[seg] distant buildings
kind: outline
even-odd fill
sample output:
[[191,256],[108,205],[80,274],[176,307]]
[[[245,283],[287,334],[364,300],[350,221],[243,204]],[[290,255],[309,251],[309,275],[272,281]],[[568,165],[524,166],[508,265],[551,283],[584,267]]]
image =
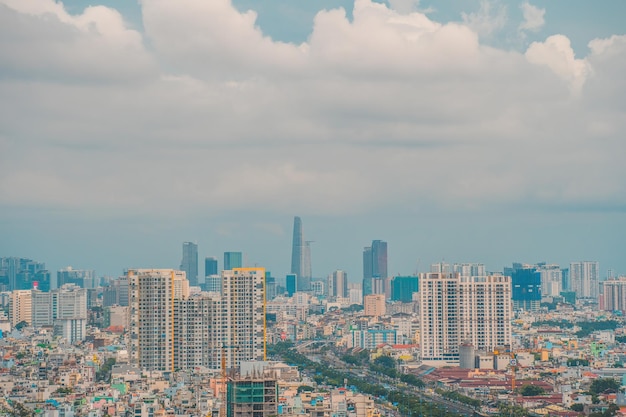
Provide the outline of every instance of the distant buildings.
[[30,290],[15,290],[10,293],[10,298],[9,319],[13,327],[22,322],[24,322],[30,325],[32,322],[32,298]]
[[213,275],[217,275],[219,271],[218,266],[218,259],[214,257],[206,257],[205,260],[205,277],[211,276]]
[[328,296],[337,298],[338,297],[343,298],[348,297],[348,277],[346,272],[341,270],[336,270],[328,276]]
[[504,268],[504,275],[511,276],[512,280],[512,297],[514,310],[537,311],[540,307],[542,296],[542,292],[541,273],[537,270],[537,266],[533,265],[517,263],[513,263],[512,268]]
[[597,299],[599,291],[600,279],[599,262],[582,261],[580,262],[574,262],[570,263],[569,274],[570,283],[572,291],[576,292],[578,298],[582,298]]
[[235,268],[239,268],[243,267],[243,256],[242,252],[224,252],[224,270],[231,270]]
[[298,291],[308,291],[310,288],[310,284],[312,276],[311,257],[311,253],[310,242],[304,240],[303,227],[301,217],[294,217],[293,234],[292,248],[291,269],[291,273],[296,275],[297,279],[297,285]]
[[391,301],[410,302],[413,300],[413,294],[419,291],[419,276],[396,276],[391,279]]
[[29,290],[33,288],[38,288],[44,291],[49,291],[51,287],[50,273],[46,270],[45,263],[36,262],[30,259],[15,257],[5,257],[0,259],[0,290],[6,291],[21,290]]
[[74,269],[70,266],[69,266],[58,271],[57,272],[57,287],[60,287],[66,284],[73,284],[81,288],[93,289],[98,287],[98,283],[96,274],[94,270],[80,270]]
[[612,312],[617,311],[624,313],[626,313],[626,276],[620,276],[619,278],[606,280],[603,284],[603,310]]
[[363,296],[364,315],[376,317],[385,315],[386,311],[386,307],[385,298],[384,294],[371,294]]
[[385,293],[385,281],[388,277],[387,242],[379,240],[373,240],[371,246],[363,248],[363,283],[362,287],[364,296],[370,294]]
[[193,286],[198,286],[198,245],[192,242],[184,242],[182,248],[182,258],[181,262],[180,269],[185,272],[190,285]]

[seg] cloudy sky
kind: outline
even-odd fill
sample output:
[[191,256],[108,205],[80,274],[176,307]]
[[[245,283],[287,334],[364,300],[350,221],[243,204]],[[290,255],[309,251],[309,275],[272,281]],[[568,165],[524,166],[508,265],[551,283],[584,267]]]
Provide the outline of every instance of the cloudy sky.
[[494,272],[515,261],[566,263],[578,260],[599,260],[603,271],[626,274],[626,7],[622,0],[595,2],[579,0],[484,1],[346,0],[66,0],[0,0],[0,256],[24,256],[46,262],[51,271],[69,265],[116,277],[127,267],[178,267],[182,241],[197,241],[200,256],[222,256],[222,251],[243,251],[248,264],[266,266],[279,278],[289,271],[292,216],[302,216],[306,238],[313,241],[313,273],[318,277],[343,268],[353,280],[360,279],[362,249],[374,238],[388,241],[391,274],[424,271],[432,261],[481,262]]

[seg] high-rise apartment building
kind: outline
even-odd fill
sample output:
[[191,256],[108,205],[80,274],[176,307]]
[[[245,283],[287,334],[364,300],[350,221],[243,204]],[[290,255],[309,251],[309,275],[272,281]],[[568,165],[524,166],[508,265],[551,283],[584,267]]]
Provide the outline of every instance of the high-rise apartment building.
[[226,367],[231,368],[237,367],[241,361],[256,360],[265,360],[266,352],[265,291],[264,285],[265,273],[265,268],[237,268],[223,271],[222,308],[224,316],[223,338],[222,343],[226,360]]
[[337,270],[328,276],[328,294],[330,297],[341,298],[345,298],[349,296],[348,289],[348,280],[347,273],[341,270]]
[[620,276],[620,277],[604,281],[603,286],[603,295],[604,303],[603,310],[612,312],[617,311],[624,313],[626,313],[626,276]]
[[308,291],[310,288],[310,284],[312,276],[311,255],[310,241],[305,241],[303,231],[302,221],[299,216],[294,217],[293,234],[292,248],[291,269],[291,273],[296,275],[298,283],[297,282],[298,291]]
[[243,256],[242,252],[224,252],[224,270],[231,270],[235,268],[243,268]]
[[540,274],[542,297],[554,297],[559,296],[563,290],[563,274],[559,265],[547,264],[542,263],[538,265],[538,270]]
[[174,334],[175,330],[174,315],[174,303],[176,299],[182,299],[189,296],[189,285],[185,276],[185,272],[165,269],[130,269],[126,274],[129,284],[129,294],[130,318],[129,322],[130,340],[130,355],[133,361],[145,370],[173,371],[175,367],[175,355]]
[[[387,242],[380,240],[373,240],[371,246],[363,248],[363,295],[373,294],[385,292],[385,282],[388,276]],[[372,281],[376,279],[380,280],[382,284],[376,284]],[[382,285],[382,290],[380,289]]]
[[511,329],[512,307],[511,299],[512,293],[511,278],[503,275],[492,275],[488,276],[459,276],[459,335],[463,341],[469,341],[476,349],[488,351],[492,351],[499,347],[511,346]]
[[30,290],[15,290],[11,292],[10,297],[9,319],[13,327],[22,322],[26,322],[30,325],[32,322],[32,296]]
[[511,301],[511,277],[500,275],[475,277],[469,276],[462,276],[458,273],[442,273],[436,272],[420,274],[420,348],[423,361],[447,363],[454,363],[458,362],[460,343],[468,341],[478,349],[491,350],[500,346],[511,346],[511,330],[510,321],[512,316]]
[[186,275],[188,281],[191,286],[198,286],[198,245],[192,242],[184,242],[182,248],[182,258],[180,266],[180,270],[184,271]]
[[581,298],[598,299],[600,280],[599,262],[591,261],[582,261],[580,262],[571,262],[569,270],[569,278],[572,291],[576,292],[577,298]]

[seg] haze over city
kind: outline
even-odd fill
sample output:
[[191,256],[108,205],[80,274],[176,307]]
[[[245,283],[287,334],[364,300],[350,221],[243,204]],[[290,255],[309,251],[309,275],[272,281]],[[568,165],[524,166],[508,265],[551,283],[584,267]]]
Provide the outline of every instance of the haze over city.
[[199,0],[164,1],[0,0],[0,256],[26,257],[44,262],[52,272],[68,265],[115,277],[126,268],[178,268],[182,241],[198,242],[200,259],[230,251],[243,251],[247,264],[264,266],[279,278],[289,272],[293,216],[301,216],[306,240],[311,240],[313,277],[323,277],[336,269],[347,270],[350,281],[359,282],[362,272],[362,251],[374,238],[389,242],[389,274],[411,274],[435,262],[480,262],[493,272],[515,262],[568,264],[580,260],[599,260],[603,277],[608,269],[625,274],[626,150],[626,35],[624,2],[474,1],[460,2],[328,0],[318,2]]

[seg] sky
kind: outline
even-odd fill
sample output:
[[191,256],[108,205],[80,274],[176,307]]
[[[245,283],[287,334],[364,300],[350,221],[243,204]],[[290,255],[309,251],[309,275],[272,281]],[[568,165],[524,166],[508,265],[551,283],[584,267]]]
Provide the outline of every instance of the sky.
[[425,271],[434,262],[481,262],[494,272],[513,262],[568,264],[572,261],[599,260],[602,273],[626,274],[626,22],[626,2],[569,0],[504,1],[328,0],[177,0],[0,0],[0,256],[19,256],[44,262],[52,272],[68,265],[115,277],[128,268],[178,268],[185,240],[199,243],[199,256],[222,256],[223,251],[242,251],[248,266],[265,266],[279,279],[289,272],[293,216],[301,216],[306,240],[312,240],[312,273],[318,278],[342,268],[355,283],[362,277],[362,249],[376,239],[388,241],[390,275]]

